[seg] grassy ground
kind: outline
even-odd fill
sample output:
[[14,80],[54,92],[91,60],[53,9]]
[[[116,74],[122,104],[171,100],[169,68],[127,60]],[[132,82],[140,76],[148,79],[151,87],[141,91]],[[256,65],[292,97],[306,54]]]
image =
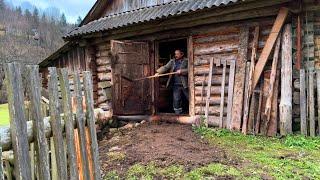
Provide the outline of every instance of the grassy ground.
[[9,120],[9,115],[8,104],[1,104],[0,107],[0,126],[5,126],[9,124],[10,118]]
[[[196,128],[193,130],[203,138],[208,140],[213,145],[226,150],[226,157],[234,159],[238,159],[240,163],[233,165],[226,165],[218,163],[209,164],[195,169],[187,170],[182,165],[176,165],[163,168],[156,166],[152,161],[147,165],[135,164],[127,171],[126,179],[152,179],[156,178],[173,179],[209,179],[213,178],[222,179],[305,179],[320,179],[320,138],[307,138],[300,136],[290,136],[282,139],[276,138],[270,138],[255,136],[245,136],[239,133],[233,133],[226,130],[221,130],[202,128]],[[109,172],[104,179],[118,179],[120,178],[116,172]],[[114,153],[110,158],[114,160],[118,159]],[[122,153],[120,159],[125,158]]]

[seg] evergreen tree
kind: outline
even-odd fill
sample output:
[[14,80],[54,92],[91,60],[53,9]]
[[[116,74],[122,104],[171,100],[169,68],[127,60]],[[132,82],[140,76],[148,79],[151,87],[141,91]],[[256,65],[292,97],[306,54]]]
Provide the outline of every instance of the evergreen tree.
[[0,0],[0,10],[4,10],[6,7],[4,0]]
[[77,26],[81,24],[82,20],[83,19],[79,16],[76,23]]
[[20,6],[16,8],[16,11],[19,16],[22,16],[22,10]]
[[64,27],[67,26],[67,23],[65,14],[63,13],[60,18],[60,25]]
[[33,28],[38,28],[39,24],[39,12],[37,8],[34,8],[33,14],[32,14]]
[[32,16],[31,12],[27,9],[25,10],[25,14],[24,14],[27,20],[30,21],[32,20]]

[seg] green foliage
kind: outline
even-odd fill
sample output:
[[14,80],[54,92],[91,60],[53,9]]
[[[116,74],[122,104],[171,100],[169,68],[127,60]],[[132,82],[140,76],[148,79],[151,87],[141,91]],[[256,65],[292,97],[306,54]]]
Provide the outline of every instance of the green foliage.
[[122,152],[109,152],[108,154],[107,152],[108,159],[111,161],[121,161],[125,159],[126,155]]
[[112,171],[107,174],[106,175],[104,178],[106,180],[120,180],[120,177],[116,171]]
[[144,166],[140,164],[133,165],[128,171],[127,174],[127,179],[134,180],[143,179],[148,180],[152,180],[154,176],[155,176],[157,171],[155,166],[154,163],[151,163],[146,166]]
[[4,104],[0,105],[0,126],[8,126],[10,122],[9,112],[8,108],[8,104]]
[[318,138],[313,138],[307,137],[300,135],[298,136],[287,136],[285,139],[284,144],[288,147],[300,147],[306,149],[320,149],[320,139]]
[[184,167],[180,165],[176,165],[178,166],[170,166],[165,168],[161,170],[160,171],[161,176],[166,178],[167,179],[178,179],[182,177],[185,172],[184,169]]
[[213,177],[226,176],[230,177],[237,178],[243,177],[242,173],[238,170],[235,168],[230,166],[224,165],[218,163],[216,164],[209,164],[208,166],[202,167],[195,169],[185,175],[186,179],[191,179],[189,180],[197,179],[201,179]]

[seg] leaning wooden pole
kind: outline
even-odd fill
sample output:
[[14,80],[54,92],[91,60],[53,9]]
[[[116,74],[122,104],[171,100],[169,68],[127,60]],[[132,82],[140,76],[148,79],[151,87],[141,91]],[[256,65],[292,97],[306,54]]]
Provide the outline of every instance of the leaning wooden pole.
[[292,39],[291,26],[290,24],[286,24],[284,28],[284,30],[282,40],[282,44],[281,65],[282,63],[281,72],[281,99],[279,108],[280,112],[280,134],[283,135],[291,134],[292,132]]

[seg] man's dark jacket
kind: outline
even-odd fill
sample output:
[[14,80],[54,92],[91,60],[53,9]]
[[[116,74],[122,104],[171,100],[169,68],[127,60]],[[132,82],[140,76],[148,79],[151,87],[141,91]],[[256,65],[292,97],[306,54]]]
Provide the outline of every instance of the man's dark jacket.
[[[181,75],[179,76],[181,79],[182,84],[184,88],[188,88],[188,76],[187,78],[188,72],[188,60],[185,58],[180,61],[182,61],[181,66]],[[167,64],[163,66],[156,70],[157,73],[162,74],[168,72],[173,72],[174,70],[176,60],[175,59],[171,59]],[[170,75],[167,82],[166,87],[169,87],[171,82],[173,78],[173,75]]]

